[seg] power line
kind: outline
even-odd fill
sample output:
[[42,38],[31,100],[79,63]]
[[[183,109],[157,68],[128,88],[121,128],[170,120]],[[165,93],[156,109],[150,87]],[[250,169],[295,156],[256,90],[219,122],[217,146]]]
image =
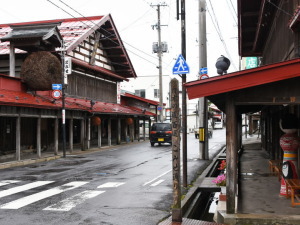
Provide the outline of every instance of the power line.
[[[214,17],[214,20],[209,10],[208,11],[208,7],[207,9],[212,20],[214,26],[223,45],[226,52],[228,56],[231,60],[233,66],[236,71],[237,69],[237,68],[234,62],[235,61],[233,61],[228,49],[223,37],[219,26],[218,21],[213,8],[211,1],[209,0],[210,6],[211,6]],[[215,23],[214,21],[215,19]]]
[[[226,2],[228,6],[228,8],[230,12],[230,13],[232,16],[236,26],[237,26],[237,14],[231,0],[230,0],[227,0],[227,2]],[[231,3],[231,7],[228,3],[228,2],[229,1]]]
[[[106,30],[97,24],[96,24],[80,13],[76,10],[72,8],[72,7],[60,0],[59,1],[72,10],[77,13],[88,21],[92,22],[95,25],[100,29],[106,32],[106,33],[110,35],[108,36],[104,34],[105,38],[109,39],[111,41],[119,46],[121,45],[110,38],[110,37],[114,37],[115,35]],[[52,0],[46,0],[49,2],[66,13],[72,17],[76,19],[80,22],[84,24],[93,30],[96,31],[95,29],[81,20],[80,20],[76,17],[59,6],[51,1]],[[148,60],[133,52],[128,49],[128,51],[146,61],[152,64],[156,65],[156,64]],[[153,57],[153,56],[140,50],[136,48],[135,49],[137,50],[149,56],[149,57]],[[115,63],[116,62],[111,62],[112,64],[124,66],[123,64]],[[128,43],[124,41],[123,42],[125,43],[132,47],[134,47]]]

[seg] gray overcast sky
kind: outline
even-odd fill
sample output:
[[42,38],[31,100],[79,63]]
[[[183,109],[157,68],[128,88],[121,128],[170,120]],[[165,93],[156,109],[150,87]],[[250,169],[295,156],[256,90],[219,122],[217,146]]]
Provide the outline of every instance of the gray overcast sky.
[[[157,23],[157,11],[155,6],[162,1],[152,0],[88,0],[9,0],[0,8],[1,18],[0,24],[33,21],[62,18],[81,17],[78,12],[86,17],[93,16],[111,14],[116,26],[129,54],[131,60],[138,76],[158,75],[158,70],[156,67],[158,64],[157,54],[152,53],[152,43],[157,42],[158,38],[157,30],[151,27]],[[236,12],[236,0],[207,0],[208,11],[207,14],[207,41],[208,63],[208,72],[209,76],[213,76],[217,75],[215,67],[216,60],[221,54],[231,58],[232,62],[229,72],[238,70],[237,26],[237,19],[233,17]],[[181,36],[180,21],[176,21],[176,1],[172,0],[167,0],[163,2],[168,6],[161,7],[161,24],[166,26],[161,27],[162,33],[162,41],[168,42],[169,52],[163,55],[163,73],[172,77],[176,77],[179,75],[172,75],[172,69],[176,59],[181,52]],[[199,33],[198,28],[198,0],[186,0],[186,27],[187,55],[186,59],[191,71],[187,76],[187,81],[196,80],[199,69],[198,56],[198,37]],[[219,27],[221,31],[221,38],[214,27]],[[217,21],[211,22],[215,16]],[[225,43],[227,48],[227,53],[224,48]]]

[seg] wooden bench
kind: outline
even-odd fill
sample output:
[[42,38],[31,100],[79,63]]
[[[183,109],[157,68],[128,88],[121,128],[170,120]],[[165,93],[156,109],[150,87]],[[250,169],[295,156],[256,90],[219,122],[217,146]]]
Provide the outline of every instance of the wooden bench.
[[278,180],[281,181],[282,171],[282,160],[269,160],[269,168],[271,173],[277,176],[278,176]]
[[[291,204],[293,208],[296,205],[300,205],[300,192],[297,190],[300,190],[300,179],[285,179],[286,187],[286,198],[291,197]],[[290,190],[291,193],[290,194],[288,193],[289,191],[287,190]]]

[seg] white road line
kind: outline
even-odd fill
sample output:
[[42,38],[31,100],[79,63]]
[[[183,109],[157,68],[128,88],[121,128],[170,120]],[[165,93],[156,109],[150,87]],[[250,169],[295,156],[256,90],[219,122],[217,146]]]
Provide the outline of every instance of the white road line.
[[142,185],[144,186],[148,185],[148,184],[153,182],[163,176],[172,171],[171,169],[162,174],[147,182]]
[[21,198],[17,200],[1,205],[0,208],[7,209],[18,209],[25,206],[33,203],[46,198],[56,195],[69,190],[74,189],[87,183],[89,182],[71,182],[58,187],[57,187],[47,190]]
[[0,192],[0,198],[10,195],[14,194],[31,189],[48,184],[53,182],[55,181],[38,181],[31,183],[16,187],[1,191]]
[[86,200],[97,196],[100,194],[104,193],[106,191],[97,191],[87,190],[73,196],[64,200],[63,200],[56,204],[54,204],[42,210],[60,211],[68,211],[75,207],[79,204],[83,203]]
[[101,185],[96,188],[111,188],[120,186],[126,183],[120,182],[108,182],[106,183]]
[[18,180],[3,180],[1,181],[0,182],[0,186],[2,186],[14,183],[21,182]]
[[159,180],[156,182],[150,185],[151,186],[156,186],[163,182],[165,180],[162,179],[160,180]]

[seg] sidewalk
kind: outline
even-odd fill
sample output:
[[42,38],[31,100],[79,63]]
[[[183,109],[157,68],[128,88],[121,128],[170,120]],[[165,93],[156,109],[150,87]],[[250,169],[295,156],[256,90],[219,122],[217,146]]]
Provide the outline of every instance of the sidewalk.
[[300,207],[291,207],[291,199],[279,196],[280,190],[280,182],[278,181],[278,177],[271,173],[269,169],[269,158],[268,153],[261,148],[260,138],[259,140],[256,135],[252,137],[248,137],[243,143],[244,149],[240,158],[240,165],[237,201],[238,205],[236,214],[226,214],[225,205],[221,208],[219,208],[219,218],[218,222],[223,222],[226,224],[248,224],[261,225],[259,224],[270,225],[276,224],[293,225],[300,225]]

